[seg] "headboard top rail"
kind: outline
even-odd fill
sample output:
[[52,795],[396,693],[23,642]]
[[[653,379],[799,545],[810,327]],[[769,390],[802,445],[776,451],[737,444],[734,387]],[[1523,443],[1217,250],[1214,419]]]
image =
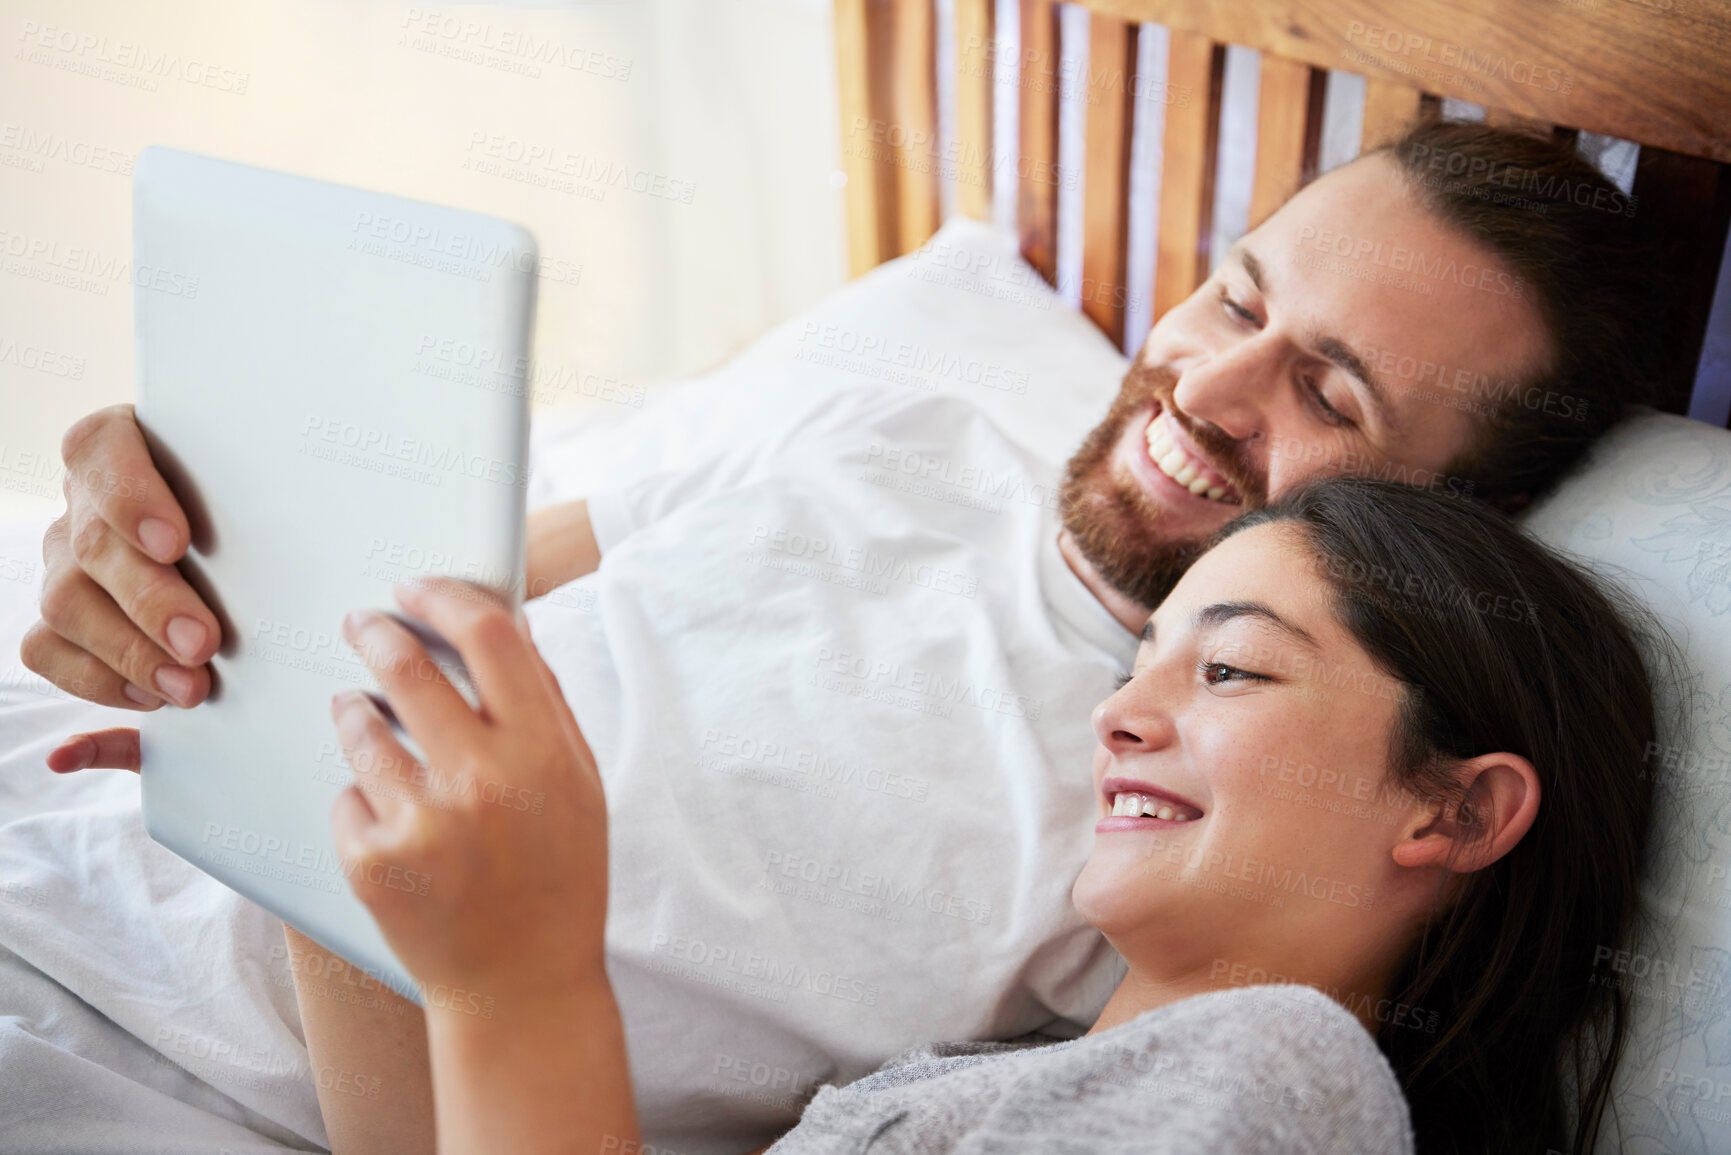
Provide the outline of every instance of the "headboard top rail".
[[1318,67],[1337,68],[1504,110],[1542,122],[1566,125],[1728,163],[1731,156],[1731,0],[1310,0],[1252,4],[1242,0],[1080,0],[1084,7],[1128,21],[1153,22]]

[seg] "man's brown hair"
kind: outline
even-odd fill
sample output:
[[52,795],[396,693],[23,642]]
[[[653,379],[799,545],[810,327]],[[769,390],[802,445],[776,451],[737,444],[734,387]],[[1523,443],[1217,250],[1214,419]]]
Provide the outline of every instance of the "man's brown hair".
[[1552,486],[1632,405],[1651,402],[1667,326],[1666,289],[1650,231],[1635,199],[1624,193],[1565,141],[1468,123],[1420,120],[1395,141],[1375,151],[1397,164],[1419,202],[1441,220],[1496,254],[1542,317],[1550,339],[1548,361],[1523,381],[1457,383],[1439,390],[1442,399],[1480,415],[1479,432],[1466,452],[1447,468],[1451,475],[1473,479],[1477,496],[1508,511],[1517,510]]

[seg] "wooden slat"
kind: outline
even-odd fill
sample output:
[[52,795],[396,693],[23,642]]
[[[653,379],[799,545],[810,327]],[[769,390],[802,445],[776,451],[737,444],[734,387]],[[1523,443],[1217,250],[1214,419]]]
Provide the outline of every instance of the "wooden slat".
[[1186,298],[1207,278],[1221,89],[1224,71],[1224,47],[1202,37],[1171,29],[1169,37],[1168,83],[1174,98],[1166,103],[1154,299],[1154,320]]
[[1058,14],[1053,0],[1020,0],[1021,63],[1019,85],[1018,229],[1023,256],[1050,283],[1055,283],[1058,161],[1057,129],[1059,94],[1058,55]]
[[1422,98],[1421,91],[1399,82],[1373,77],[1367,79],[1361,133],[1361,152],[1367,152],[1396,138],[1405,127],[1420,113]]
[[1137,37],[1137,26],[1096,14],[1090,18],[1085,140],[1082,310],[1121,347],[1123,340],[1127,286],[1126,257],[1130,158]]
[[1567,125],[1731,163],[1731,19],[1723,0],[1692,0],[1668,6],[1608,1],[1592,5],[1496,0],[1285,0],[1278,4],[1225,0],[1080,0],[1089,8],[1131,21],[1147,21],[1316,66],[1345,69],[1549,122]]
[[[938,118],[937,114],[934,7],[930,0],[893,0],[893,85],[890,96],[891,124],[900,129],[900,155],[896,167],[896,255],[917,250],[937,229],[940,221]],[[892,132],[892,148],[897,138]]]
[[1696,376],[1731,214],[1731,175],[1724,166],[1656,148],[1643,147],[1639,155],[1633,189],[1636,212],[1649,220],[1660,236],[1660,266],[1666,270],[1675,298],[1669,304],[1674,327],[1669,337],[1673,354],[1662,368],[1654,401],[1660,409],[1686,414]]
[[957,47],[956,104],[956,139],[958,207],[963,214],[979,219],[991,218],[993,165],[992,87],[993,83],[994,36],[992,0],[955,0],[955,42]]
[[1540,137],[1549,137],[1553,135],[1555,126],[1549,122],[1526,116],[1503,109],[1487,107],[1485,111],[1485,123],[1492,126]]
[[1290,198],[1316,168],[1327,73],[1296,62],[1266,56],[1261,59],[1255,167],[1249,216],[1250,229],[1257,226]]
[[850,273],[856,277],[872,268],[882,259],[880,217],[882,211],[870,141],[871,108],[868,63],[868,24],[866,0],[836,0],[834,12],[839,88],[846,217]]

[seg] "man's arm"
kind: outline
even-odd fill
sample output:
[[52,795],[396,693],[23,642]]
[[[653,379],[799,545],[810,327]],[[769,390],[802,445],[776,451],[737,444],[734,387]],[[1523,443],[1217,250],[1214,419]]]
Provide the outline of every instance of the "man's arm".
[[600,562],[600,550],[594,534],[585,500],[576,500],[542,508],[529,515],[527,522],[526,597],[531,599],[543,596],[560,586],[596,570]]
[[436,1148],[434,1104],[425,1015],[419,1007],[379,985],[356,986],[344,980],[357,974],[350,965],[285,924],[284,928],[313,1078],[333,1155],[432,1155]]

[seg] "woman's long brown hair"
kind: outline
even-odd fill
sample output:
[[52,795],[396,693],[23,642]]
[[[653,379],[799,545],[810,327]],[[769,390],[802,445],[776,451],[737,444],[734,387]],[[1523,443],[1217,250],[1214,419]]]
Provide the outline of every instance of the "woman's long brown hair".
[[1494,751],[1519,754],[1536,767],[1542,799],[1536,821],[1514,848],[1489,867],[1457,876],[1405,960],[1389,998],[1437,1014],[1435,1034],[1385,1022],[1377,1038],[1404,1087],[1422,1153],[1591,1151],[1605,1121],[1614,1067],[1626,1044],[1630,997],[1619,985],[1594,982],[1596,959],[1628,942],[1636,927],[1639,883],[1654,790],[1647,754],[1656,734],[1656,713],[1643,641],[1655,655],[1670,652],[1661,634],[1614,590],[1559,557],[1483,505],[1398,484],[1332,479],[1298,491],[1227,526],[1221,537],[1275,521],[1300,530],[1332,590],[1338,618],[1376,663],[1406,687],[1392,737],[1390,779],[1414,795],[1460,805],[1469,834],[1489,826],[1464,795],[1453,771],[1464,760]]

